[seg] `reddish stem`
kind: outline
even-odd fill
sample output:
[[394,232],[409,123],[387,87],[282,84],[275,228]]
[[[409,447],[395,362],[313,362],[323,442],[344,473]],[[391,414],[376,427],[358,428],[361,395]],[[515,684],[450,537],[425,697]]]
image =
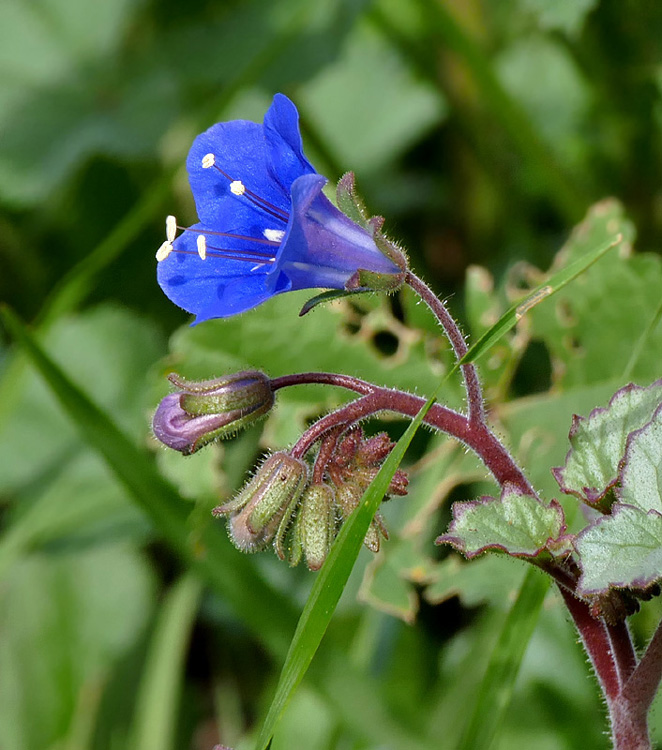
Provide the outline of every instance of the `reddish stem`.
[[[350,376],[311,372],[281,377],[272,381],[272,390],[288,386],[317,383],[343,387],[366,395],[317,421],[300,439],[292,450],[292,456],[301,457],[327,432],[338,425],[348,425],[380,412],[390,411],[414,418],[425,403],[425,399],[408,393],[372,385]],[[535,491],[506,449],[484,422],[475,422],[463,415],[439,404],[434,404],[426,415],[425,422],[459,440],[476,452],[501,486],[507,483],[514,485],[526,494],[536,497]]]
[[610,640],[605,623],[593,617],[587,604],[573,595],[563,586],[558,587],[569,611],[578,630],[585,649],[594,668],[604,694],[608,701],[613,700],[618,696],[621,686],[617,667],[615,661]]
[[624,621],[614,625],[607,625],[606,628],[617,668],[622,692],[634,672],[637,666],[637,658],[630,633],[626,622]]
[[643,656],[632,672],[625,686],[629,699],[635,701],[646,713],[650,707],[657,692],[662,676],[662,623],[661,621]]
[[[422,280],[408,270],[405,281],[421,298],[427,305],[442,326],[449,340],[457,358],[459,360],[467,353],[468,348],[463,335],[454,319],[450,314],[443,303]],[[485,422],[484,405],[483,395],[476,369],[473,364],[464,364],[461,368],[466,387],[469,409],[469,417],[472,422]]]
[[313,471],[313,483],[318,484],[323,483],[327,465],[331,459],[340,437],[345,429],[345,425],[338,425],[335,429],[331,429],[327,433],[321,440]]

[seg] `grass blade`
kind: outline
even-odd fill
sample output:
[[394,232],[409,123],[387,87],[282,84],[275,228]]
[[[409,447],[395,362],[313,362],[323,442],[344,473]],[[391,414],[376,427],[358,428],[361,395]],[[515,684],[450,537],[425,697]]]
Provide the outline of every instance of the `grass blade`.
[[4,306],[0,311],[2,322],[50,387],[64,409],[79,428],[85,441],[102,456],[129,494],[148,516],[156,528],[179,555],[200,573],[201,577],[224,599],[275,655],[285,654],[296,619],[296,612],[290,601],[265,582],[257,571],[251,558],[237,554],[220,525],[211,520],[193,534],[189,522],[188,506],[182,501],[177,492],[158,472],[150,455],[138,447],[119,428],[52,360],[35,341],[18,317]]
[[328,557],[316,579],[299,621],[283,667],[275,695],[256,743],[256,750],[265,750],[269,743],[276,725],[294,691],[301,681],[317,650],[346,584],[362,545],[370,523],[415,433],[436,397],[432,397],[424,406],[402,436],[380,469],[376,477],[366,491],[358,508],[343,526],[329,553]]
[[177,719],[180,688],[189,640],[202,592],[199,580],[191,574],[186,574],[171,588],[162,604],[147,659],[137,700],[133,731],[133,740],[130,744],[131,750],[172,750]]
[[474,362],[482,356],[508,332],[528,311],[560,290],[580,275],[612,248],[619,244],[623,240],[620,233],[608,243],[588,251],[580,258],[555,274],[549,279],[537,287],[521,301],[515,304],[489,329],[482,335],[455,366],[453,370],[457,369],[459,365]]
[[488,749],[493,741],[511,700],[517,675],[528,644],[535,628],[544,599],[549,586],[549,579],[534,568],[530,568],[522,584],[517,599],[509,612],[489,661],[485,675],[480,685],[473,712],[457,750]]

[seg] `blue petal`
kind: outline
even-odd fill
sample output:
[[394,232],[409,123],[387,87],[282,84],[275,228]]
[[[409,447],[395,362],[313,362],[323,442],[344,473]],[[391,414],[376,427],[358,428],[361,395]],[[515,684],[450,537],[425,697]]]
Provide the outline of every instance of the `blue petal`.
[[[267,276],[272,270],[272,264],[259,265],[250,261],[212,257],[202,260],[197,254],[197,233],[187,231],[173,242],[175,251],[157,265],[158,282],[169,299],[183,309],[197,316],[196,323],[211,318],[228,316],[251,308],[259,304],[275,293],[267,284]],[[196,224],[191,229],[205,229],[204,225]]]
[[321,192],[326,180],[323,176],[314,174],[299,177],[292,186],[292,207],[288,230],[278,255],[276,266],[290,281],[293,289],[320,287],[342,289],[358,268],[385,274],[397,274],[401,271],[376,246],[370,234],[339,211]]
[[272,179],[276,181],[285,192],[289,194],[292,183],[299,177],[306,174],[313,174],[317,172],[304,155],[302,141],[299,128],[299,115],[295,106],[284,94],[276,94],[271,105],[264,118],[264,133],[267,144],[267,156],[268,168]]
[[227,317],[244,312],[257,306],[276,294],[289,290],[289,286],[273,291],[268,287],[266,274],[257,273],[250,276],[246,275],[228,280],[225,284],[217,289],[217,299],[204,308],[200,309],[196,316],[195,325],[210,319]]

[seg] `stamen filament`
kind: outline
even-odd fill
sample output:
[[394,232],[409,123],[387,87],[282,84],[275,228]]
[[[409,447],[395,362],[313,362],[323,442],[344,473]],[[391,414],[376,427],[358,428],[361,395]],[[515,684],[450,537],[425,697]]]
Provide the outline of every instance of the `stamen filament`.
[[[255,205],[260,208],[273,217],[287,222],[289,218],[289,214],[245,187],[241,181],[235,180],[215,163],[210,166],[212,166],[227,179],[230,181],[232,190],[232,185],[240,185],[243,189],[241,193],[239,192],[239,188],[233,191],[235,195],[244,194]],[[204,159],[203,166],[204,168]]]
[[177,229],[183,231],[187,231],[195,233],[203,233],[206,235],[220,236],[268,245],[274,247],[279,247],[281,243],[277,241],[260,238],[256,238],[232,233],[228,233],[205,229],[177,226]]
[[[251,262],[259,265],[270,264],[276,261],[275,256],[268,257],[266,256],[254,257],[244,254],[240,254],[236,251],[227,249],[212,247],[207,245],[205,248],[205,257],[223,257],[231,260]],[[200,256],[198,250],[189,250],[175,248],[170,252]]]

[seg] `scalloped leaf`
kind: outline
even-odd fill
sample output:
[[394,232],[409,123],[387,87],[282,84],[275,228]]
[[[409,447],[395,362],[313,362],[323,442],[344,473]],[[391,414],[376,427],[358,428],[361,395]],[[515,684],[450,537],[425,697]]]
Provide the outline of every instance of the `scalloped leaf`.
[[613,589],[644,589],[662,578],[662,515],[655,510],[645,511],[637,507],[617,503],[612,507],[612,515],[601,517],[579,534],[575,543],[582,572],[577,591],[585,595],[601,594]]
[[630,384],[616,392],[607,406],[594,409],[587,418],[574,416],[569,436],[571,447],[564,466],[551,469],[563,493],[574,495],[590,505],[595,505],[604,500],[618,481],[619,465],[625,453],[628,436],[648,423],[662,400],[662,379],[646,387]]
[[436,544],[449,543],[469,559],[489,550],[503,552],[514,557],[534,558],[539,556],[564,533],[566,527],[562,508],[555,500],[548,506],[534,498],[523,494],[511,487],[506,487],[499,500],[486,496],[477,501],[457,502],[453,505],[453,519],[447,533],[437,538]]
[[620,465],[619,478],[619,485],[616,489],[616,493],[621,503],[635,506],[644,511],[654,510],[662,514],[662,406],[656,410],[651,421],[643,427],[631,433],[627,440],[625,455]]

